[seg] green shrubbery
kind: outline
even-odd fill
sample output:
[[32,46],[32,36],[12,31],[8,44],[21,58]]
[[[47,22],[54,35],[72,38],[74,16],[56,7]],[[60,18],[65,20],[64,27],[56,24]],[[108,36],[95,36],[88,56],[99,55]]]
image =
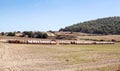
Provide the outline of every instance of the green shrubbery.
[[59,30],[60,31],[65,31],[76,32],[80,32],[94,34],[101,34],[105,35],[112,34],[120,34],[120,17],[107,17],[109,18],[105,18],[94,20],[81,23],[75,24],[71,26],[66,27]]

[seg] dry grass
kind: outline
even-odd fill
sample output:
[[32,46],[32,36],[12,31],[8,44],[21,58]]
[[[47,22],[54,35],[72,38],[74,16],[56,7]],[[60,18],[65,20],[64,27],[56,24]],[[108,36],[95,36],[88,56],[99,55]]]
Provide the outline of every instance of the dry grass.
[[78,36],[78,38],[83,40],[87,39],[94,40],[112,40],[113,39],[117,41],[120,41],[120,35],[104,35],[102,36]]
[[120,43],[118,43],[110,45],[106,44],[108,45],[40,45],[22,44],[16,44],[0,43],[0,71],[6,71],[4,70],[13,71],[41,71],[39,70],[45,71],[50,70],[50,71],[54,70],[59,71],[59,70],[68,71],[116,71],[120,65]]

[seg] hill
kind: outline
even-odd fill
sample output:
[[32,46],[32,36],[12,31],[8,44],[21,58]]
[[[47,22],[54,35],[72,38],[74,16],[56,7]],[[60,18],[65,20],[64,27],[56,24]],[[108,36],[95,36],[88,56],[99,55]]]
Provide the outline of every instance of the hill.
[[63,31],[76,32],[80,32],[94,34],[101,34],[105,35],[112,34],[120,34],[120,17],[108,17],[106,18],[102,18],[94,20],[84,22],[75,24],[72,25],[64,28],[62,28],[58,31]]

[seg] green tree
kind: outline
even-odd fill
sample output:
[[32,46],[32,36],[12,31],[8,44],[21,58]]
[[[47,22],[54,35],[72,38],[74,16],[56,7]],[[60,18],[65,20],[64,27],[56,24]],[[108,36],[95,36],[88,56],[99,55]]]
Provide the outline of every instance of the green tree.
[[45,33],[43,33],[42,36],[42,38],[48,38],[48,35]]
[[15,33],[11,32],[10,32],[6,35],[9,36],[15,36]]
[[115,17],[117,16],[113,17],[110,17],[98,19],[84,22],[75,24],[72,25],[64,28],[62,28],[58,31],[65,31],[76,32],[80,32],[94,34],[101,34],[105,35],[112,34],[120,34],[120,17]]
[[4,35],[6,34],[3,32],[1,32],[2,37]]

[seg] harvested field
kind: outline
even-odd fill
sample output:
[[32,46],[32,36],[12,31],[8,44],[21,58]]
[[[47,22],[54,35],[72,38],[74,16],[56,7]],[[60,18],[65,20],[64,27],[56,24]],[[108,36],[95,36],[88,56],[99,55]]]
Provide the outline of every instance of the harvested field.
[[99,40],[109,41],[113,40],[118,41],[120,41],[120,35],[103,35],[99,36],[78,36],[78,39],[83,40],[91,40],[89,41],[94,40],[92,41],[96,40],[101,41]]
[[120,43],[118,43],[111,45],[44,45],[26,44],[16,44],[0,43],[0,71],[62,71],[82,71],[115,71],[120,70]]

